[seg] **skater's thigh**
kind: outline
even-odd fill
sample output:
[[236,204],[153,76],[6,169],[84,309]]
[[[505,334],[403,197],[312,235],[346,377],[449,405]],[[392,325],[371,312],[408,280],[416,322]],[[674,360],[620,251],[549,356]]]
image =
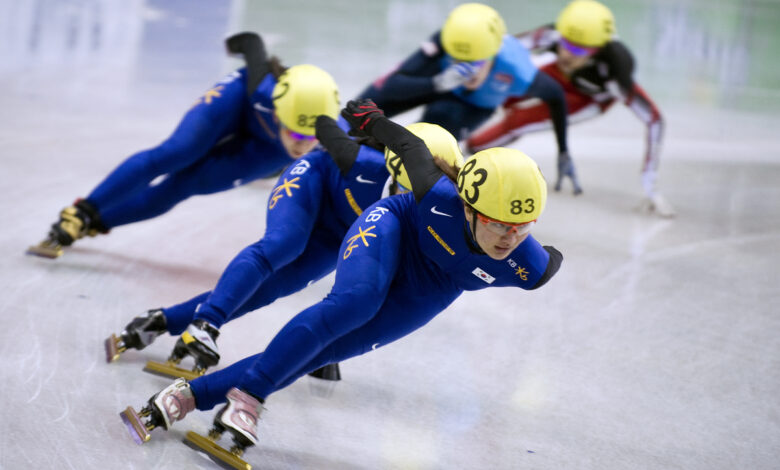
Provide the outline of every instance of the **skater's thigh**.
[[293,160],[286,153],[270,143],[249,137],[242,137],[232,145],[214,148],[209,154],[194,165],[180,172],[169,175],[169,180],[187,187],[190,194],[209,194],[226,190],[245,184],[259,178],[266,177],[279,172]]
[[427,105],[422,117],[420,121],[438,124],[454,135],[457,139],[461,139],[463,131],[471,131],[475,129],[492,115],[493,111],[492,109],[479,108],[462,101],[453,95],[445,95],[445,96]]
[[321,236],[315,231],[310,239],[303,253],[291,263],[272,274],[231,318],[237,317],[270,304],[279,298],[285,297],[301,290],[332,272],[335,268],[339,245],[338,241],[330,237]]

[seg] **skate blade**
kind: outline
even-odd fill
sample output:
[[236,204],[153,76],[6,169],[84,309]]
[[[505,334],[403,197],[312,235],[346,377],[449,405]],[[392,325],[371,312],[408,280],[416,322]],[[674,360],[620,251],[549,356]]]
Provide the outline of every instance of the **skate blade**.
[[204,452],[218,464],[224,468],[242,470],[251,470],[252,466],[236,455],[218,445],[216,442],[209,438],[200,435],[192,431],[188,431],[183,442],[195,450]]
[[151,436],[145,425],[141,420],[136,411],[132,407],[128,407],[127,409],[119,414],[121,418],[135,442],[140,445],[150,440]]
[[323,380],[330,381],[340,381],[341,377],[339,365],[337,362],[332,364],[328,364],[307,374],[310,375],[309,376]]
[[179,367],[171,362],[162,363],[154,361],[147,361],[144,371],[169,378],[183,378],[188,381],[195,379],[205,374],[205,369],[201,371],[195,371]]
[[53,259],[60,257],[64,252],[62,245],[52,240],[46,239],[38,244],[28,247],[26,254],[38,256],[46,258]]
[[112,335],[104,341],[105,350],[106,354],[106,359],[107,363],[113,362],[119,359],[121,353],[125,349],[120,349],[118,345],[119,340],[114,334],[110,334]]

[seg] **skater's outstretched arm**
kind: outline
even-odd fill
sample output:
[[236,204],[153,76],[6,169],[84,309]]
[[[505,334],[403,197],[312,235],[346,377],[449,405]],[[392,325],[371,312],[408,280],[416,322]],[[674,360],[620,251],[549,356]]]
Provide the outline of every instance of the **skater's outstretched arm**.
[[435,163],[429,150],[424,141],[405,128],[386,118],[382,112],[371,99],[367,100],[350,101],[342,112],[342,116],[356,129],[376,138],[394,152],[401,157],[403,165],[408,173],[415,199],[419,202],[440,178],[444,174]]
[[342,176],[346,176],[349,172],[358,156],[360,149],[360,145],[349,137],[338,125],[334,119],[324,115],[319,115],[315,124],[316,136],[319,141],[328,152],[338,167]]
[[557,142],[559,154],[568,152],[567,135],[567,127],[568,123],[566,99],[561,85],[540,69],[527,91],[525,95],[539,98],[546,104],[549,110]]

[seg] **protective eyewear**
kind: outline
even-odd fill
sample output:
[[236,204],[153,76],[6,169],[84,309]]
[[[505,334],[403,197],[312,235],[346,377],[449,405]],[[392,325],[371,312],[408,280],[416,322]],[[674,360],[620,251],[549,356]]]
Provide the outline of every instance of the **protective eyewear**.
[[485,64],[487,63],[487,59],[481,59],[483,60],[470,61],[466,61],[454,60],[454,63],[463,64],[467,64],[474,68],[476,70],[480,68]]
[[492,219],[476,211],[477,218],[484,227],[492,233],[502,236],[510,234],[515,234],[522,235],[530,232],[531,228],[535,225],[536,220],[520,224],[510,224]]
[[293,131],[288,128],[283,129],[293,140],[300,141],[311,141],[316,140],[316,136],[314,135],[307,135],[298,133]]
[[570,53],[575,56],[581,57],[584,56],[589,56],[595,54],[599,48],[593,47],[587,47],[578,45],[569,41],[562,37],[561,36],[559,43]]

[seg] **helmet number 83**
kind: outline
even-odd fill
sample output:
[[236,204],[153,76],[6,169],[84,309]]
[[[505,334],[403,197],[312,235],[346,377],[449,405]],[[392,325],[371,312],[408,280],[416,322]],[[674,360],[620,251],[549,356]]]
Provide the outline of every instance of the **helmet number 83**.
[[[528,198],[524,201],[520,200],[515,200],[511,201],[511,213],[514,214],[527,213],[531,213],[535,210],[534,199],[532,198]],[[523,204],[525,204],[525,208],[523,208]]]
[[473,171],[474,176],[471,185],[472,193],[469,195],[469,189],[464,190],[466,175],[472,172],[477,161],[473,159],[466,163],[464,167],[458,176],[458,189],[469,204],[474,205],[479,198],[479,186],[485,183],[488,175],[487,171],[482,168],[477,169]]

